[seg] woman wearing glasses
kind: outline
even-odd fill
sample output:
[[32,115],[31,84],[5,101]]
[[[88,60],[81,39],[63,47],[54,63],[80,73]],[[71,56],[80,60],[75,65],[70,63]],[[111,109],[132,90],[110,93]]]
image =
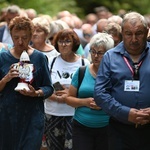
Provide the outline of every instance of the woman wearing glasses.
[[69,87],[68,95],[66,99],[66,103],[71,106],[76,108],[75,113],[73,119],[73,150],[106,150],[108,149],[107,130],[108,121],[109,117],[101,108],[96,105],[93,96],[95,81],[95,80],[98,70],[100,63],[105,52],[111,48],[114,47],[114,42],[110,34],[104,33],[99,33],[95,35],[91,38],[90,45],[90,51],[92,62],[90,65],[86,66],[85,74],[81,84],[79,88],[78,87],[79,83],[78,80],[79,68],[76,72],[73,77],[70,88]]
[[57,34],[54,38],[54,46],[59,53],[61,54],[56,57],[49,60],[50,63],[49,66],[51,70],[51,76],[55,89],[55,91],[52,96],[47,99],[46,99],[45,103],[46,123],[46,127],[45,132],[47,145],[49,149],[54,150],[71,150],[72,148],[72,128],[71,126],[72,118],[74,114],[74,108],[70,106],[65,103],[65,98],[66,96],[74,73],[80,66],[89,64],[89,61],[86,59],[84,59],[76,54],[76,52],[80,44],[80,41],[76,33],[71,29],[65,29],[61,31],[57,33]]

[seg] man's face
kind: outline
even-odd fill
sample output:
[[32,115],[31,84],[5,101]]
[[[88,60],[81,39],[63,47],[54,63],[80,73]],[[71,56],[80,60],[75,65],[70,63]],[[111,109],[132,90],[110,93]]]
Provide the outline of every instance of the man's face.
[[144,50],[147,38],[148,30],[149,29],[146,29],[140,21],[127,21],[124,25],[122,30],[122,34],[125,47],[128,52],[133,55],[137,55],[141,53]]

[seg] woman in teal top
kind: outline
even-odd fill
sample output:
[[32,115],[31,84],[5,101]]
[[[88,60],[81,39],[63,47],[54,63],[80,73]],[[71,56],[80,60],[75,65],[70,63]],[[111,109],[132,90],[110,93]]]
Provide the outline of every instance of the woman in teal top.
[[72,82],[70,87],[69,88],[68,96],[66,99],[66,103],[71,106],[76,108],[73,120],[73,149],[76,150],[84,150],[82,149],[91,150],[108,150],[108,140],[107,129],[109,118],[109,117],[101,108],[97,106],[94,100],[93,96],[95,81],[101,59],[106,51],[111,48],[114,47],[114,42],[110,34],[104,33],[99,33],[95,35],[91,38],[90,45],[90,51],[92,62],[89,66],[86,66],[85,71],[84,77],[81,84],[79,88],[78,89],[79,83],[79,79],[78,81],[79,73],[79,69],[77,70],[72,79]]

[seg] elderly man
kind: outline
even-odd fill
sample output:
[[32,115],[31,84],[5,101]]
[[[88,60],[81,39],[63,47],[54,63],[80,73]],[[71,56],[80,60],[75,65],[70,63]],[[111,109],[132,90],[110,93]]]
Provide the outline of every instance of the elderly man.
[[110,128],[109,137],[109,150],[150,150],[149,134],[150,136],[150,93],[149,89],[150,83],[150,69],[149,65],[150,61],[150,53],[149,49],[150,45],[147,42],[148,26],[143,16],[136,12],[131,12],[126,14],[123,20],[122,27],[122,31],[123,41],[114,48],[106,52],[100,65],[96,81],[94,97],[96,102],[98,106],[102,107],[103,110],[110,115],[109,130]]

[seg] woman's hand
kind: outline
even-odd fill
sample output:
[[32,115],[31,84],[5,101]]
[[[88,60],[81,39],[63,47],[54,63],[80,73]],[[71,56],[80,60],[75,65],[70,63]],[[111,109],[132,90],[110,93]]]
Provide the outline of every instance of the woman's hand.
[[65,90],[55,91],[54,95],[55,93],[55,101],[57,101],[59,103],[65,103],[65,99],[68,93],[68,89],[67,88],[63,89]]
[[8,73],[5,75],[4,79],[7,83],[8,82],[12,79],[19,76],[19,71],[16,69],[14,69],[14,65],[11,65]]
[[96,104],[94,100],[94,98],[87,98],[87,107],[91,107],[89,108],[99,110],[102,109],[98,106]]
[[[34,88],[33,86],[29,84],[28,86],[30,90],[22,89],[24,90],[22,90],[17,91],[23,95],[33,97],[38,97],[38,93]],[[40,93],[41,93],[41,92],[40,91]]]

